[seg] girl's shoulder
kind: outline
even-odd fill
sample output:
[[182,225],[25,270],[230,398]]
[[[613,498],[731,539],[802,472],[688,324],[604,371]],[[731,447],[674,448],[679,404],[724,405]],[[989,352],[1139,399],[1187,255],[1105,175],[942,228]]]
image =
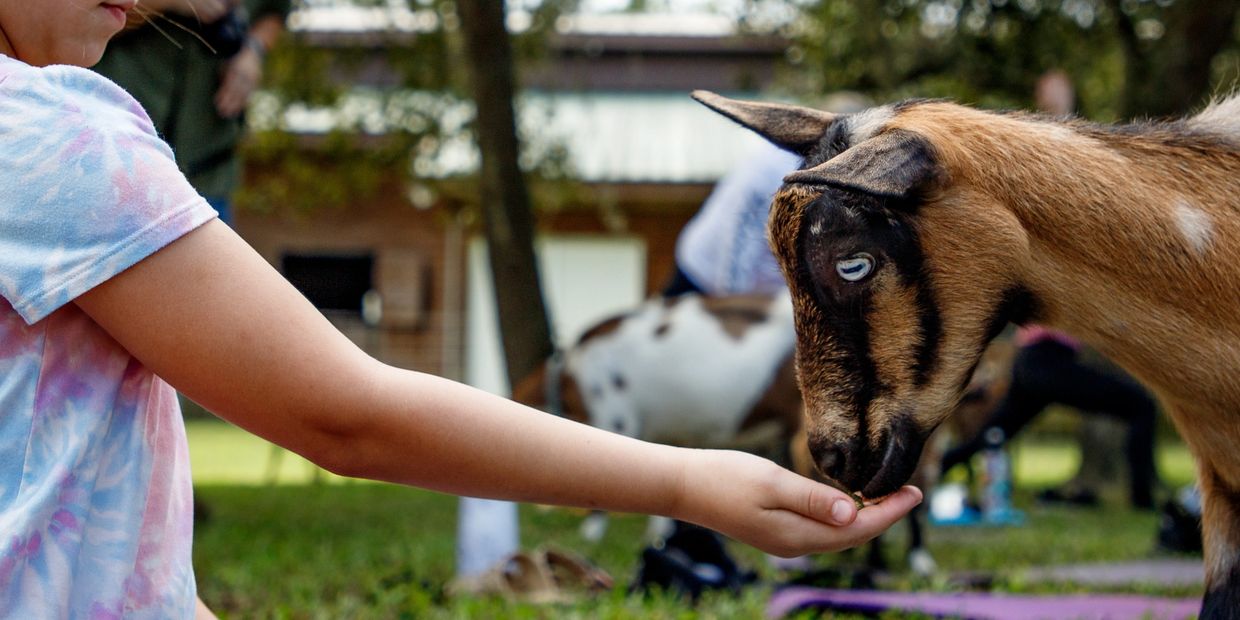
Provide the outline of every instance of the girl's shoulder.
[[145,111],[136,100],[120,87],[106,78],[88,69],[66,65],[35,67],[0,54],[0,117],[38,116],[52,114],[76,114],[88,119],[110,119],[117,115],[146,119]]

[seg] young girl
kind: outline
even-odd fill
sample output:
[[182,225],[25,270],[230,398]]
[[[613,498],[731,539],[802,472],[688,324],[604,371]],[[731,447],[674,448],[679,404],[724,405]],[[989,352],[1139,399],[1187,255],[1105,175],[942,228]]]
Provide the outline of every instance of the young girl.
[[141,108],[121,89],[83,68],[97,61],[109,37],[121,29],[134,0],[0,0],[0,617],[181,618],[211,615],[197,600],[191,561],[191,488],[184,431],[172,385],[228,421],[299,453],[333,472],[467,495],[667,515],[705,525],[776,554],[789,555],[854,546],[878,534],[921,500],[910,487],[859,513],[849,497],[755,457],[735,452],[680,449],[635,441],[545,414],[451,381],[383,365],[357,349],[225,225],[187,184]]

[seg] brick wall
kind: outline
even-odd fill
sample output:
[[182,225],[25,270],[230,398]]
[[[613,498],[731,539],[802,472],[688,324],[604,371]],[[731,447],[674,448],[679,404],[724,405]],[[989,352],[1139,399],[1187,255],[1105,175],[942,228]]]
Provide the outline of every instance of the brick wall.
[[[334,311],[326,313],[331,321],[354,342],[380,360],[398,366],[458,378],[464,340],[464,243],[479,230],[465,225],[454,233],[454,209],[444,204],[421,210],[410,205],[400,191],[390,191],[373,201],[307,213],[292,211],[268,214],[237,213],[236,230],[277,269],[287,254],[324,256],[369,254],[375,259],[371,284],[382,300],[382,318],[373,327],[364,321],[360,312]],[[582,203],[539,216],[539,234],[637,235],[645,241],[648,252],[646,280],[650,294],[660,289],[670,276],[676,235],[710,190],[708,185],[630,185],[590,188]]]

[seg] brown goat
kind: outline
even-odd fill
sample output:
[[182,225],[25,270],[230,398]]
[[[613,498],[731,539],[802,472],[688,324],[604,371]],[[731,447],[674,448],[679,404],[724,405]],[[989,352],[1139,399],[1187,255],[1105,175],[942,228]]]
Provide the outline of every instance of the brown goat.
[[1240,618],[1240,320],[1240,99],[1230,99],[1184,121],[1111,127],[1016,113],[989,113],[942,101],[912,101],[844,116],[783,104],[740,102],[699,91],[698,100],[783,147],[806,156],[804,168],[789,175],[772,206],[768,234],[793,293],[799,379],[807,407],[809,448],[819,468],[848,488],[876,498],[892,492],[912,474],[926,438],[955,405],[986,343],[1008,322],[1034,321],[1069,332],[1128,369],[1158,394],[1196,458],[1204,502],[1204,531],[1207,583],[1202,618]]

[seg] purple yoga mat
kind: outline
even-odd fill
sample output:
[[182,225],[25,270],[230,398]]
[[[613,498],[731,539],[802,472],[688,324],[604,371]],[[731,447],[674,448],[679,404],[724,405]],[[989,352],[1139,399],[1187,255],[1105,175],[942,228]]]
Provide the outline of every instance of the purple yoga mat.
[[1200,599],[1174,599],[1127,595],[1096,594],[1043,596],[972,593],[920,593],[825,589],[806,587],[788,587],[775,592],[767,606],[767,617],[780,618],[796,611],[812,608],[859,613],[878,613],[886,611],[901,611],[916,612],[940,618],[960,618],[964,620],[1056,620],[1068,618],[1083,620],[1179,620],[1194,616],[1199,612]]

